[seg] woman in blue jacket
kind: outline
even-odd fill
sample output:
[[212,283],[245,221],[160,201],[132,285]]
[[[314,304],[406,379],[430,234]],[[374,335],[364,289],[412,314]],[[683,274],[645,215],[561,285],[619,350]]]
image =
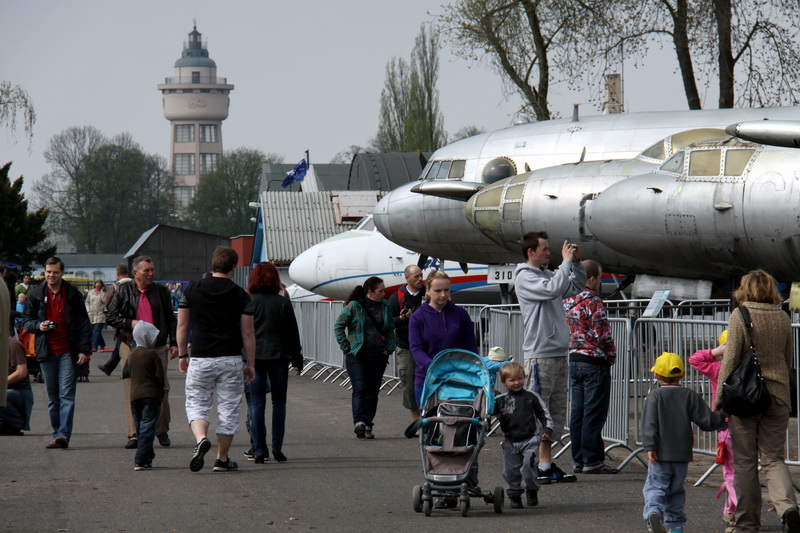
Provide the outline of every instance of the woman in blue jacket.
[[420,401],[425,378],[429,364],[438,353],[446,349],[463,349],[477,353],[478,349],[472,322],[466,310],[458,306],[450,300],[450,277],[443,271],[433,271],[428,276],[426,283],[426,301],[411,317],[409,324],[409,345],[416,364],[415,391],[418,404],[422,407]]
[[356,286],[348,297],[345,305],[334,325],[334,332],[345,357],[345,364],[352,386],[352,408],[355,434],[359,438],[374,439],[373,420],[376,413],[380,386],[388,361],[389,354],[395,349],[395,335],[392,316],[384,296],[385,285],[381,279],[373,276],[367,279],[363,286]]

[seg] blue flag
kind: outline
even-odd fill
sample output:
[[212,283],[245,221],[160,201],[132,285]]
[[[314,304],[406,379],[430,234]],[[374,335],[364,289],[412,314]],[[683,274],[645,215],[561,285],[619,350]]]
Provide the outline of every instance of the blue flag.
[[291,171],[287,172],[286,176],[281,185],[284,188],[303,179],[308,171],[308,165],[306,159],[302,159]]

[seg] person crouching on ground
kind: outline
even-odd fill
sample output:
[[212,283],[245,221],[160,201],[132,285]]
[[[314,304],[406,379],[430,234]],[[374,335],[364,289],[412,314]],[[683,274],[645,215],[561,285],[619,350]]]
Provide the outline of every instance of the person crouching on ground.
[[[502,444],[504,463],[503,475],[508,487],[507,491],[511,508],[522,508],[521,495],[523,491],[522,484],[524,481],[527,507],[533,507],[538,505],[537,461],[537,454],[540,438],[550,438],[552,434],[553,421],[542,398],[534,392],[524,389],[525,373],[522,365],[511,362],[502,366],[499,371],[501,382],[509,391],[496,397],[493,415],[498,416],[504,436]],[[537,434],[540,428],[542,433]]]
[[133,338],[137,346],[129,355],[128,362],[130,381],[131,412],[138,439],[138,444],[135,456],[134,471],[150,470],[155,455],[153,444],[156,432],[156,425],[158,420],[165,387],[165,371],[158,352],[152,348],[159,331],[154,325],[140,320],[133,329]]
[[647,479],[643,489],[644,503],[643,518],[653,533],[666,533],[665,525],[673,533],[682,533],[687,519],[685,512],[685,493],[684,482],[692,456],[693,435],[691,425],[692,421],[701,429],[707,431],[715,430],[723,424],[724,416],[720,411],[712,412],[697,392],[681,386],[680,381],[685,372],[684,362],[677,354],[665,352],[657,358],[651,370],[661,386],[649,392],[643,408],[642,423],[643,446],[647,453],[649,462]]

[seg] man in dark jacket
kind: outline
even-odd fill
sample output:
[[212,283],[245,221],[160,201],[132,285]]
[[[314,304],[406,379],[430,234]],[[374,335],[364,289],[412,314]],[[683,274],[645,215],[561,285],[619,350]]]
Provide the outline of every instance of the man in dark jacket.
[[415,363],[409,347],[408,332],[408,325],[412,313],[420,307],[425,300],[425,286],[421,269],[415,265],[408,265],[404,271],[406,285],[400,287],[396,293],[392,295],[389,301],[389,308],[393,316],[396,334],[396,344],[395,361],[397,374],[402,385],[403,391],[402,403],[405,408],[410,410],[412,419],[416,420],[421,415],[416,400],[414,389],[415,371]]
[[50,257],[45,264],[45,282],[38,285],[29,298],[23,317],[23,328],[35,334],[35,350],[49,399],[48,409],[53,433],[53,440],[47,444],[47,448],[67,448],[71,437],[74,415],[77,375],[76,366],[86,362],[91,349],[91,326],[82,295],[75,287],[63,280],[64,264],[58,257]]
[[[123,367],[131,350],[132,330],[140,320],[153,324],[160,332],[156,339],[153,348],[159,353],[166,376],[169,360],[178,356],[176,332],[177,321],[172,309],[170,292],[166,287],[154,283],[154,266],[151,258],[145,255],[134,258],[133,267],[134,283],[118,284],[107,310],[107,323],[117,329],[117,335],[121,341],[120,354]],[[170,446],[169,434],[170,412],[168,397],[169,383],[166,379],[165,388],[156,433],[160,446]],[[125,447],[130,449],[137,448],[137,438],[130,411],[130,380],[122,379],[125,395],[125,413],[127,421],[128,441]]]

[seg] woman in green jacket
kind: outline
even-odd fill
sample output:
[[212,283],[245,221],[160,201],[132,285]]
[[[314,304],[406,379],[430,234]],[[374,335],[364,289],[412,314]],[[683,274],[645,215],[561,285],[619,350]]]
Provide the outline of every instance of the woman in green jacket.
[[336,339],[344,354],[346,367],[352,386],[352,408],[355,434],[359,438],[374,439],[373,420],[376,413],[380,386],[388,361],[389,354],[395,349],[395,335],[392,317],[384,296],[385,285],[381,279],[373,276],[367,279],[363,286],[356,286],[348,297],[345,305],[334,325]]

